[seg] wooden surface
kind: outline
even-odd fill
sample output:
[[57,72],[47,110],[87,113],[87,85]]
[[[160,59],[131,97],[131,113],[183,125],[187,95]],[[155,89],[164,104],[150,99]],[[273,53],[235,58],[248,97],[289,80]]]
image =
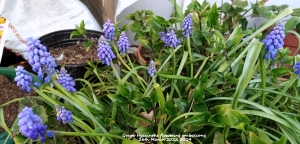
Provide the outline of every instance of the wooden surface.
[[116,6],[117,1],[115,0],[79,0],[82,2],[87,6],[90,11],[101,27],[106,22],[108,18],[112,21],[110,22],[115,22],[115,18]]
[[115,21],[115,11],[116,13],[115,8],[116,10],[115,5],[115,0],[102,0],[103,17],[103,21],[105,22],[108,20],[106,19],[110,19],[113,24]]

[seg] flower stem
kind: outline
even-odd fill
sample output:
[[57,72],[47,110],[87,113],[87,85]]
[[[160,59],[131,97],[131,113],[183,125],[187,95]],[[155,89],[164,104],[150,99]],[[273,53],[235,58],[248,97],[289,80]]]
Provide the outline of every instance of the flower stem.
[[121,80],[119,74],[116,69],[116,68],[112,62],[110,63],[112,64],[110,64],[113,70],[113,72],[117,78],[120,83]]
[[161,140],[161,137],[160,137],[162,133],[163,121],[163,117],[160,117],[160,119],[158,123],[157,136],[158,134],[159,140],[159,144],[163,144]]
[[[204,67],[207,61],[210,57],[206,57],[199,69],[195,75],[194,78],[197,78],[200,74]],[[191,86],[191,84],[189,84],[185,89],[187,92],[188,90]]]
[[224,129],[223,130],[223,137],[224,135],[223,139],[223,143],[227,143],[227,138],[229,134],[230,128],[230,126],[226,125]]
[[113,103],[112,114],[112,120],[115,120],[117,112],[117,104],[115,103]]
[[[145,91],[146,88],[144,84],[144,82],[143,84],[140,78],[138,78],[138,80],[139,82]],[[134,67],[128,55],[126,55],[127,59],[128,59],[129,63],[133,69]],[[145,81],[145,83],[146,83],[146,82]]]
[[[164,67],[169,61],[172,57],[172,55],[169,55],[162,65],[159,67],[158,72],[162,70]],[[144,94],[148,93],[151,88],[151,87],[153,83],[153,81],[151,81],[148,86],[145,92],[144,93]],[[182,47],[180,44],[175,50],[174,52],[176,53],[176,52],[182,48]],[[155,79],[157,75],[155,75],[154,77]]]
[[[190,37],[188,34],[187,38],[187,42],[188,50],[190,58],[190,61],[193,61],[193,58],[191,48],[190,41]],[[193,63],[190,64],[191,68],[191,77],[192,79],[194,75],[192,74],[194,74],[193,71]]]
[[[121,56],[118,52],[117,47],[116,48],[115,44],[112,44],[114,49],[116,53],[118,58],[125,67],[130,71],[131,71],[131,69],[125,62]],[[136,75],[137,78],[141,80],[142,78],[135,72],[132,74]],[[148,83],[144,81],[143,81],[146,85]]]
[[130,71],[131,69],[124,61],[120,54],[119,53],[116,46],[114,45],[116,44],[112,44],[114,49],[116,53],[118,58],[125,67]]
[[100,82],[103,86],[104,88],[108,93],[109,95],[110,93],[106,86],[105,85],[105,84],[102,80],[102,79],[99,75],[97,71],[97,69],[94,69],[93,71],[96,75],[98,78]]
[[[108,94],[110,94],[109,90],[107,88],[102,80],[102,79],[97,72],[97,70],[95,69],[93,70],[96,75],[100,81],[100,82],[103,86],[105,90],[106,90]],[[112,114],[112,119],[114,120],[116,116],[117,110],[117,104],[115,103],[113,103]],[[113,70],[116,75],[118,80],[119,80],[120,83],[121,81],[121,80],[118,73],[117,72],[112,62],[111,61],[111,66]]]

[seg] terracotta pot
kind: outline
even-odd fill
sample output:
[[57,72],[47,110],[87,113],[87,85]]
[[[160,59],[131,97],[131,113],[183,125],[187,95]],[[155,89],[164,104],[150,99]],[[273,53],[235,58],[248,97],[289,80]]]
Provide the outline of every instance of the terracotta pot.
[[283,82],[288,80],[288,79],[280,77],[277,77],[277,80],[276,85],[279,85]]
[[137,61],[142,65],[146,65],[146,61],[143,57],[141,53],[142,48],[143,49],[142,45],[139,45],[138,49],[136,53],[136,57],[140,60]]
[[[298,47],[299,43],[299,41],[297,37],[293,34],[289,34],[285,37],[284,42],[284,47],[289,47],[289,48],[291,52],[288,54],[291,56],[295,53]],[[300,54],[300,51],[298,51],[297,54]]]

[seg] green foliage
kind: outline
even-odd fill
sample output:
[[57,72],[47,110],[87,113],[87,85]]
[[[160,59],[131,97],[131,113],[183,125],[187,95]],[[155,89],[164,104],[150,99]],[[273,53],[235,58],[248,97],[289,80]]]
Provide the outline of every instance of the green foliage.
[[[179,143],[180,139],[185,138],[187,143],[216,143],[220,144],[233,143],[267,143],[279,144],[290,143],[300,143],[300,129],[298,113],[299,102],[298,93],[300,84],[297,75],[293,74],[294,70],[286,65],[293,65],[300,60],[298,56],[289,56],[289,48],[280,49],[274,61],[264,59],[265,47],[261,40],[265,38],[265,30],[293,12],[291,8],[282,7],[263,6],[264,2],[252,3],[250,9],[244,9],[250,4],[245,0],[233,0],[231,4],[225,2],[219,9],[216,4],[211,5],[205,1],[201,4],[195,1],[188,5],[187,12],[182,12],[176,1],[170,0],[174,5],[175,11],[169,20],[157,15],[148,10],[139,10],[125,17],[130,23],[119,28],[120,21],[116,23],[116,36],[123,31],[129,30],[135,33],[135,38],[147,50],[145,56],[154,61],[156,70],[154,77],[150,77],[146,66],[142,66],[127,55],[120,55],[116,43],[110,43],[117,58],[111,63],[112,67],[100,67],[97,63],[87,62],[90,67],[84,77],[96,77],[99,81],[94,81],[86,79],[77,79],[83,83],[83,88],[75,93],[69,93],[53,78],[54,87],[45,84],[39,89],[33,88],[40,96],[36,98],[25,98],[20,101],[20,107],[31,106],[55,134],[55,139],[46,140],[50,143],[57,143],[65,140],[61,136],[72,136],[80,138],[86,143],[141,143],[139,135],[162,135],[179,134],[179,141],[176,137],[168,143]],[[183,42],[176,49],[165,47],[159,34],[167,29],[174,30],[178,38],[182,38]],[[74,122],[63,125],[56,120],[55,104],[64,106],[73,113]],[[257,29],[247,29],[247,21],[244,15],[252,9],[252,16],[259,16],[264,17],[269,20]],[[191,14],[193,23],[193,32],[191,37],[183,38],[181,28],[177,28],[174,24],[182,25],[183,19],[187,14]],[[298,16],[293,16],[285,25],[286,33],[297,33],[290,30],[299,27]],[[82,22],[70,36],[84,35],[86,31]],[[10,130],[0,117],[0,125],[10,132],[19,132],[16,123]],[[87,48],[92,46],[93,41],[88,41],[84,44]],[[119,76],[114,64],[118,64],[121,70]],[[284,81],[279,80],[288,74],[292,75]],[[190,136],[189,134],[201,135],[206,137]],[[4,112],[0,106],[0,115]],[[162,143],[167,141],[158,141]]]

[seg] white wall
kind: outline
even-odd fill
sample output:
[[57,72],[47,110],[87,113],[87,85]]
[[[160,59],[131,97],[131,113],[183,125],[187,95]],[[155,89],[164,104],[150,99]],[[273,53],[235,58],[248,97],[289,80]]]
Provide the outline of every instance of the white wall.
[[[128,23],[129,23],[133,22],[129,20],[125,20],[124,17],[128,14],[133,13],[137,10],[151,10],[155,13],[154,14],[164,17],[165,19],[169,19],[171,14],[174,10],[174,7],[172,3],[167,0],[138,0],[138,1],[123,10],[117,17],[117,21],[122,21],[120,24],[120,26],[122,26]],[[134,34],[130,32],[127,32],[127,35],[129,39],[131,44],[139,45],[138,44],[140,43],[137,41],[134,42]],[[181,6],[183,5],[183,1],[185,0],[176,0],[177,3]]]

